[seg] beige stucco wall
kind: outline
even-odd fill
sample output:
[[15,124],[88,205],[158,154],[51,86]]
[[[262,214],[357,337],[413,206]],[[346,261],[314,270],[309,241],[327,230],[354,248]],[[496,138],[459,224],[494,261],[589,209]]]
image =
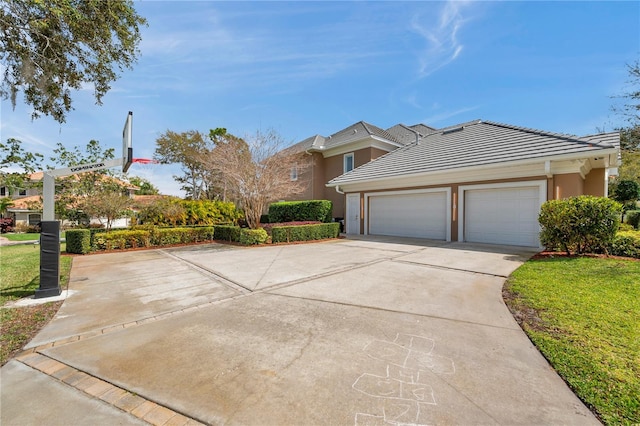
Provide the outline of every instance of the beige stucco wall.
[[584,181],[579,173],[572,173],[568,174],[558,174],[553,176],[553,199],[563,199],[584,194]]
[[601,197],[605,196],[605,187],[606,183],[605,178],[605,169],[600,168],[598,169],[592,169],[589,174],[585,175],[584,186],[584,195],[591,195]]
[[[325,158],[323,162],[324,180],[323,185],[332,179],[343,174],[344,160],[345,153]],[[345,217],[346,213],[345,196],[336,192],[335,188],[328,188],[324,187],[324,199],[332,200],[333,206],[333,217]],[[358,167],[369,162],[378,157],[387,153],[386,151],[379,149],[370,147],[354,151],[354,167]]]

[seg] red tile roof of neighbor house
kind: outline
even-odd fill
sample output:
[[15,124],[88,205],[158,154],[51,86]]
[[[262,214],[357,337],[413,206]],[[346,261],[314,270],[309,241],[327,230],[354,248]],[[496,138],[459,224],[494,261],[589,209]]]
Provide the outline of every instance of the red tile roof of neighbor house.
[[[28,211],[40,211],[42,208],[42,199],[40,195],[36,195],[32,196],[28,196],[12,200],[13,205],[7,208],[8,211],[17,211],[21,210]],[[34,208],[33,204],[40,205],[36,208]]]
[[[140,188],[134,185],[133,185],[128,182],[113,176],[105,175],[101,175],[101,180],[108,181],[114,181],[119,184],[124,186],[128,189],[133,190],[137,190]],[[32,181],[42,181],[44,174],[43,170],[38,172],[33,173],[28,177]],[[64,178],[74,177],[78,175],[72,175]]]

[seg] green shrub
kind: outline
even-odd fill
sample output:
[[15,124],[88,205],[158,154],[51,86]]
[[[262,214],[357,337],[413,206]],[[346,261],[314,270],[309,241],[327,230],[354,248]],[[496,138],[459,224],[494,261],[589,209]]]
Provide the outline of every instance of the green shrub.
[[640,232],[636,231],[624,231],[618,233],[611,242],[608,247],[608,252],[612,255],[629,257],[640,258]]
[[621,223],[618,230],[621,231],[634,231],[635,229],[632,225],[625,223]]
[[281,242],[306,241],[333,238],[337,238],[339,234],[339,223],[334,222],[332,223],[326,223],[310,225],[294,226],[281,226],[273,227],[272,232],[272,243]]
[[630,225],[636,229],[640,229],[640,210],[627,210],[625,216],[625,222]]
[[549,200],[542,205],[538,220],[542,228],[540,236],[541,243],[549,249],[555,249],[560,248],[569,254],[573,251],[577,253],[584,253],[605,251],[615,236],[619,226],[622,207],[619,203],[604,197],[580,196],[562,200]]
[[262,224],[266,224],[270,223],[269,219],[269,215],[268,214],[264,214],[260,216],[260,223]]
[[184,228],[164,228],[162,229],[157,229],[154,233],[154,246],[162,246],[166,245],[179,244],[184,242],[185,238],[185,232]]
[[236,226],[225,225],[215,226],[214,233],[214,239],[216,240],[229,241],[233,241],[237,242],[240,238],[240,228]]
[[98,250],[109,250],[170,245],[177,244],[183,244],[213,240],[214,232],[214,227],[182,228],[158,228],[146,225],[136,227],[130,230],[122,230],[98,233],[94,235],[93,249]]
[[84,254],[88,254],[91,250],[91,234],[90,230],[86,229],[75,229],[71,230],[67,230],[65,235],[66,243],[66,249],[67,253]]
[[96,250],[106,250],[121,249],[145,247],[149,247],[152,245],[150,233],[149,231],[141,230],[119,230],[115,231],[98,233],[94,235],[94,243],[93,245]]
[[300,201],[280,202],[271,204],[269,208],[269,223],[276,223],[298,221],[316,221],[328,223],[332,218],[332,202],[328,200],[311,200],[309,201]]
[[243,245],[253,245],[262,244],[266,242],[268,238],[268,234],[265,230],[261,228],[255,229],[241,228],[239,239],[239,243]]

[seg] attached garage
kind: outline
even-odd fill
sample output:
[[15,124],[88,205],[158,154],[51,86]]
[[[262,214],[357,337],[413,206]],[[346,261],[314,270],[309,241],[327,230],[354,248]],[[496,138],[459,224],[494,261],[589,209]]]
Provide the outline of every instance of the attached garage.
[[364,195],[368,208],[366,227],[368,234],[448,240],[450,239],[450,217],[448,208],[450,193],[448,189],[438,190],[404,191],[370,194]]
[[461,207],[461,212],[465,218],[460,223],[463,228],[462,236],[464,241],[538,247],[540,229],[537,218],[540,207],[546,198],[546,183],[541,181],[531,183],[527,182],[460,187]]
[[540,247],[538,216],[544,201],[582,195],[606,196],[609,173],[617,173],[620,134],[616,132],[579,137],[478,120],[417,135],[404,125],[397,129],[401,134],[405,130],[417,137],[415,141],[331,180],[327,185],[346,195],[347,200],[354,200],[354,207],[346,210],[356,212],[357,223],[347,229],[369,234],[436,239],[450,241]]

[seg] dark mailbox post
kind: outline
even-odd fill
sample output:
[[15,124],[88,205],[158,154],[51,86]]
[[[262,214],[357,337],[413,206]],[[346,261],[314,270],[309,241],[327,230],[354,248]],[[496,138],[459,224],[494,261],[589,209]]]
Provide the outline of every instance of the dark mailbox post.
[[61,294],[60,282],[60,222],[58,221],[41,221],[40,248],[40,285],[35,294],[35,298],[55,297]]

